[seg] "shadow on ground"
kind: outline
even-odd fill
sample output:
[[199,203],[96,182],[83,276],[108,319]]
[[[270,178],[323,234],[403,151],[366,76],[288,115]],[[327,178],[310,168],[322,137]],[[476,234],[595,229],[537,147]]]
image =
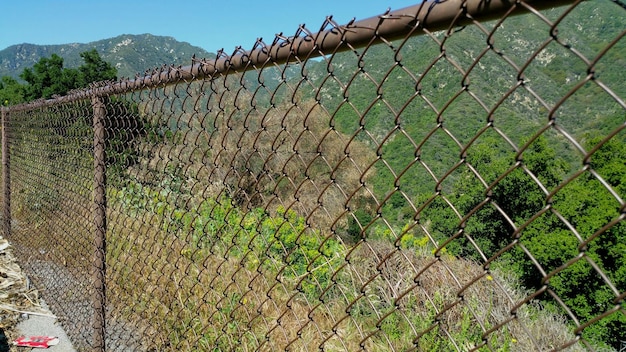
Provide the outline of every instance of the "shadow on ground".
[[0,352],[6,352],[10,351],[10,348],[8,340],[3,329],[0,329]]

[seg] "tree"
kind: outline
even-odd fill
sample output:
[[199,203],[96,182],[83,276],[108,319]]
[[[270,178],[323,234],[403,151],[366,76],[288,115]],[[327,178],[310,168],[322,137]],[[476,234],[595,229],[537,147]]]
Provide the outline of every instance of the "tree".
[[109,63],[103,60],[95,49],[91,49],[93,50],[80,53],[80,55],[84,62],[85,63],[78,68],[79,73],[80,73],[79,88],[87,87],[90,83],[94,82],[110,80],[115,80],[117,76],[117,69]]
[[64,69],[63,64],[63,58],[53,53],[50,58],[41,58],[32,68],[26,68],[19,76],[28,83],[25,89],[25,98],[29,101],[41,98],[50,98],[54,95],[64,95],[71,89],[76,88],[76,82],[77,76],[76,72],[68,69]]
[[[516,246],[500,256],[507,265],[515,271],[524,286],[530,289],[539,289],[544,283],[544,274],[535,266],[539,264],[544,272],[551,276],[547,284],[583,324],[612,308],[617,297],[605,280],[588,261],[593,261],[620,292],[626,291],[626,224],[621,222],[598,234],[598,230],[620,217],[622,205],[610,190],[623,198],[626,193],[626,164],[623,158],[626,153],[626,143],[616,136],[602,145],[591,157],[589,167],[605,181],[606,185],[593,173],[585,172],[562,186],[551,200],[551,209],[536,218],[519,233],[519,241],[528,251],[529,255]],[[492,190],[490,198],[518,228],[546,207],[546,195],[528,173],[519,168],[505,176]],[[496,208],[487,204],[470,217],[465,226],[465,231],[488,258],[512,242],[513,227]],[[541,136],[523,153],[523,165],[550,191],[563,182],[564,162]],[[495,141],[487,139],[486,143],[479,143],[471,151],[468,160],[489,183],[510,167],[512,161],[495,147]],[[467,214],[486,198],[484,187],[474,180],[473,174],[469,171],[457,182],[455,203],[462,214]],[[586,339],[615,345],[615,336],[626,328],[626,316],[617,312],[586,328],[582,334]],[[477,259],[476,250],[466,239],[462,238],[453,249],[456,254]],[[587,151],[602,142],[601,138],[587,138]],[[580,255],[582,250],[587,260],[570,261]],[[449,228],[448,233],[454,233],[457,228]],[[580,241],[588,241],[584,247]]]
[[[473,239],[480,251],[488,258],[512,242],[514,229],[508,220],[519,226],[523,224],[544,207],[546,196],[539,185],[533,178],[536,177],[543,186],[549,190],[558,185],[566,163],[556,156],[555,150],[549,146],[546,137],[540,136],[523,152],[522,159],[523,168],[519,166],[510,171],[515,164],[514,152],[503,147],[498,139],[489,137],[474,145],[468,152],[467,163],[473,166],[488,185],[508,172],[491,190],[488,203],[482,205],[466,222],[464,232]],[[487,198],[485,187],[468,167],[456,182],[452,193],[455,205],[462,215],[470,213]],[[463,237],[450,249],[458,255],[478,259],[478,250]],[[448,235],[457,231],[458,220],[453,227],[447,230]],[[443,211],[439,208],[433,216]],[[498,209],[505,213],[506,218]],[[446,203],[441,206],[447,207]]]
[[[615,137],[603,144],[591,157],[589,166],[605,181],[606,186],[592,173],[586,172],[566,186],[556,196],[553,204],[555,209],[576,228],[583,240],[589,241],[583,250],[586,256],[598,266],[620,293],[626,291],[626,225],[620,222],[601,233],[596,232],[612,221],[619,218],[623,212],[621,202],[612,195],[610,189],[622,198],[626,195],[626,163],[623,158],[626,153],[626,144],[622,138]],[[587,321],[612,308],[617,297],[608,284],[586,261],[579,261],[549,283],[563,300],[578,316],[583,321]],[[626,329],[626,316],[620,312],[609,316],[585,329],[583,337],[607,342],[617,348],[617,337]],[[554,268],[577,255],[579,243],[569,232],[560,238],[569,238],[573,243],[566,247],[564,242],[540,247],[532,241],[528,245],[538,246],[538,257],[550,253],[561,253],[568,251],[570,256],[552,264]],[[590,150],[602,141],[602,137],[588,139],[585,149]]]
[[110,64],[102,60],[97,51],[94,49],[80,54],[84,62],[78,69],[68,68],[63,68],[64,59],[53,53],[50,58],[42,58],[31,68],[25,68],[20,77],[28,83],[24,88],[24,98],[28,101],[42,98],[48,99],[55,95],[65,95],[69,91],[73,89],[84,88],[93,82],[107,80],[112,80],[116,79],[117,69]]
[[0,104],[5,106],[18,104],[24,101],[24,86],[20,84],[17,80],[9,76],[3,76],[0,81]]

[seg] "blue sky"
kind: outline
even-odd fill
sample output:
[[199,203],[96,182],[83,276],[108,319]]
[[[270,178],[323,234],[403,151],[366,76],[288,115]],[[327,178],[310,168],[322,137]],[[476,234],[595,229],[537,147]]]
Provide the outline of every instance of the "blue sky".
[[214,53],[223,47],[229,54],[237,45],[249,50],[259,36],[267,43],[271,43],[275,34],[282,32],[288,36],[294,34],[301,23],[315,33],[330,14],[337,23],[344,24],[354,18],[358,20],[374,16],[384,12],[389,8],[396,10],[415,4],[416,0],[314,0],[297,2],[292,0],[233,0],[189,0],[185,1],[141,0],[2,0],[2,13],[0,21],[0,50],[12,45],[21,43],[44,44],[86,43],[123,34],[142,34],[167,35]]

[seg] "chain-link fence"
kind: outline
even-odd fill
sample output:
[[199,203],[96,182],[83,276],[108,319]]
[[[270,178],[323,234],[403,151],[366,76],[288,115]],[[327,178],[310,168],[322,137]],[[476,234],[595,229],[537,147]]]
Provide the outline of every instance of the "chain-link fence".
[[214,60],[194,58],[190,67],[163,66],[133,80],[103,82],[63,97],[3,109],[3,224],[22,265],[61,321],[76,348],[113,351],[250,350],[344,351],[589,350],[617,350],[626,336],[626,229],[624,224],[626,185],[626,84],[626,9],[620,1],[434,1],[340,26],[328,17],[318,31],[302,26],[291,36],[279,36],[271,43],[257,42],[250,51],[220,52]]

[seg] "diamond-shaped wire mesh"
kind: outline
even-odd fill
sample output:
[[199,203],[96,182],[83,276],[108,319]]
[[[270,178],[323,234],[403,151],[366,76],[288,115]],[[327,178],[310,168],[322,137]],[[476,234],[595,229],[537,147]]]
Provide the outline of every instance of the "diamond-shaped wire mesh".
[[[77,348],[118,351],[243,350],[370,350],[374,351],[435,350],[603,350],[619,348],[626,323],[626,233],[624,228],[626,87],[623,80],[626,66],[626,9],[620,1],[586,1],[550,9],[553,5],[522,1],[491,8],[482,2],[466,1],[457,8],[450,2],[423,3],[403,12],[388,12],[371,21],[339,26],[328,17],[318,34],[302,25],[292,37],[279,37],[269,46],[259,40],[251,51],[219,52],[215,60],[197,59],[187,68],[164,66],[132,81],[110,82],[65,98],[8,108],[3,123],[10,158],[11,238],[23,266],[59,316]],[[98,130],[103,134],[106,171],[105,198],[98,199],[97,156]],[[98,265],[97,229],[105,230],[105,266]],[[94,101],[105,109],[101,127],[93,132]],[[97,288],[98,273],[104,276],[104,297]],[[92,322],[102,308],[104,327]],[[98,224],[98,204],[107,206]],[[407,21],[392,31],[393,21]],[[102,330],[106,348],[97,341]]]

